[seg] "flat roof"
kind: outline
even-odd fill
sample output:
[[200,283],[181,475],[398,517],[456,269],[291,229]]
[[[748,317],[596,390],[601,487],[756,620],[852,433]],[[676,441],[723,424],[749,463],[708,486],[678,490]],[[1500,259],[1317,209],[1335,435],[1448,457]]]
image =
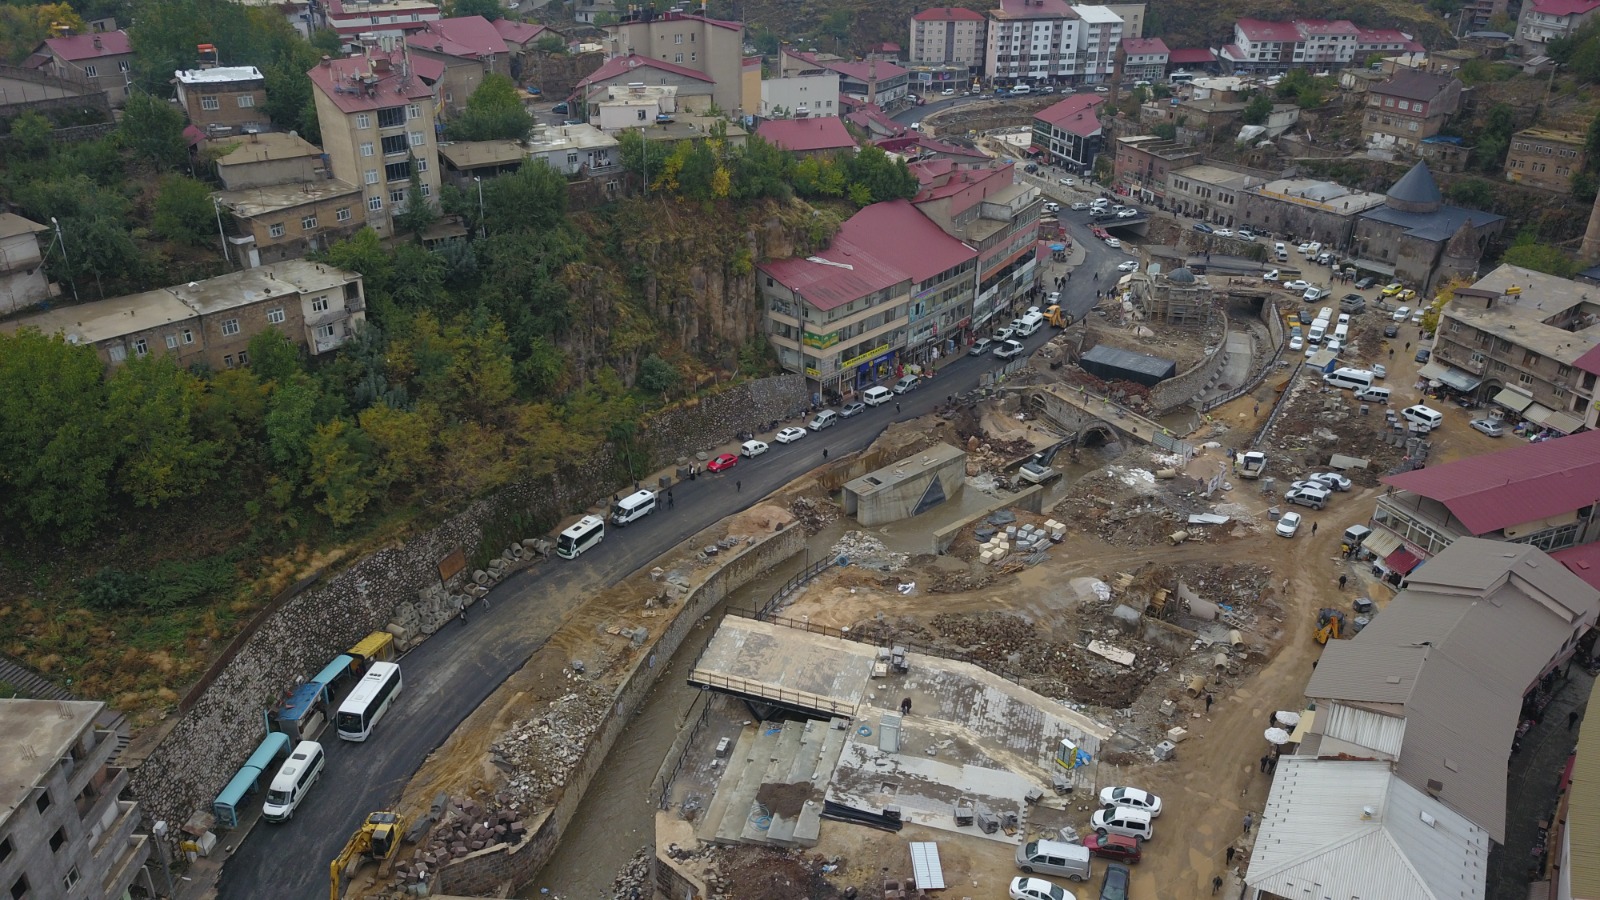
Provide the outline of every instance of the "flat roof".
[[552,126],[536,126],[525,144],[527,153],[537,153],[565,149],[592,149],[618,147],[618,140],[597,127],[587,124]]
[[1380,205],[1385,201],[1385,195],[1377,193],[1353,190],[1337,183],[1307,178],[1284,178],[1267,182],[1248,189],[1249,192],[1343,215],[1352,215]]
[[504,165],[525,159],[527,154],[522,145],[513,140],[441,142],[437,148],[438,155],[458,169],[467,169],[495,165]]
[[216,164],[221,167],[321,156],[323,152],[320,148],[295,134],[279,132],[265,132],[227,139],[211,139],[205,143],[214,150],[234,145],[234,150],[216,159]]
[[[1600,327],[1591,326],[1573,331],[1548,322],[1560,319],[1575,307],[1590,303],[1600,313],[1600,292],[1593,286],[1511,265],[1501,265],[1473,285],[1471,289],[1499,295],[1491,306],[1481,299],[1459,296],[1443,308],[1443,319],[1455,319],[1570,366],[1600,343]],[[1506,294],[1510,288],[1521,289],[1517,294]]]
[[90,727],[104,705],[100,702],[21,699],[0,700],[0,785],[0,828],[50,773],[83,731]]
[[1077,5],[1072,8],[1077,14],[1080,20],[1090,24],[1118,24],[1123,22],[1122,17],[1107,7],[1096,5]]
[[357,187],[337,180],[328,179],[294,184],[275,185],[231,191],[220,191],[212,194],[220,203],[242,217],[255,217],[320,202],[342,196],[351,196],[361,193]]
[[859,495],[868,495],[884,489],[892,488],[905,481],[923,476],[926,472],[952,460],[964,457],[966,452],[943,442],[935,444],[912,457],[900,460],[893,464],[868,473],[846,483],[843,488]]
[[30,233],[38,233],[48,231],[49,227],[32,221],[12,213],[0,213],[0,238],[7,238]]
[[360,279],[359,275],[305,259],[293,259],[231,273],[202,281],[167,288],[187,305],[204,315],[242,306],[274,297],[297,293],[309,293],[345,284]]
[[1252,185],[1252,181],[1258,183],[1264,180],[1259,176],[1253,176],[1210,165],[1195,165],[1169,172],[1169,179],[1174,176],[1181,176],[1205,184],[1241,191]]
[[185,85],[218,84],[240,81],[261,80],[265,77],[255,66],[234,66],[174,71],[175,80]]

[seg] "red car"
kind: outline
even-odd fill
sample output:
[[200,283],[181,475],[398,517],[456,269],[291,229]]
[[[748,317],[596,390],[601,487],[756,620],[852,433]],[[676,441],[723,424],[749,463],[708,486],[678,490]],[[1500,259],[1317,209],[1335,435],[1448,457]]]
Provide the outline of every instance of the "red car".
[[1112,860],[1130,863],[1138,863],[1142,857],[1142,849],[1137,839],[1123,835],[1109,834],[1103,837],[1093,832],[1082,838],[1081,843],[1091,854]]
[[712,472],[720,472],[733,467],[738,463],[738,456],[731,454],[722,454],[709,462],[707,465],[707,471]]

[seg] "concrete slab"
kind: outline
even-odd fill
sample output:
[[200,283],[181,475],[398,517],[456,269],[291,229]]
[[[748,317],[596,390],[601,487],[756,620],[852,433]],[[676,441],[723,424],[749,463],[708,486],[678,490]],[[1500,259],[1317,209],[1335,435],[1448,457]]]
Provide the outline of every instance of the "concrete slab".
[[766,768],[770,764],[782,727],[774,723],[758,723],[755,727],[757,734],[752,744],[740,778],[728,798],[725,813],[713,839],[718,842],[735,843],[740,841],[751,808],[761,784]]
[[877,651],[871,645],[809,633],[805,631],[751,619],[730,616],[725,618],[690,674],[689,683],[750,697],[769,700],[829,717],[836,715],[853,716],[866,690]]
[[753,744],[759,732],[759,726],[745,727],[738,735],[734,746],[727,759],[727,763],[721,779],[717,783],[705,815],[700,820],[696,828],[696,835],[700,840],[709,842],[714,840],[726,813],[728,802],[746,771]]

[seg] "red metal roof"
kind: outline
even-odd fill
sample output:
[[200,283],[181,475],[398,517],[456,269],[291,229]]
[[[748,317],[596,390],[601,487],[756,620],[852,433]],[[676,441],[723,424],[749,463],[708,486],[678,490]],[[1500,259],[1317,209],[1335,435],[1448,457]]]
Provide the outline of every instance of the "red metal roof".
[[1182,48],[1169,50],[1169,63],[1176,64],[1209,64],[1216,61],[1216,55],[1212,50],[1205,48]]
[[630,54],[609,59],[602,66],[578,82],[577,87],[583,87],[604,82],[620,76],[632,74],[641,67],[652,68],[700,81],[711,83],[713,79],[703,73],[675,64],[635,54]]
[[84,60],[131,53],[132,49],[127,33],[122,30],[110,32],[67,36],[48,39],[44,42],[56,56],[69,61]]
[[1600,7],[1600,0],[1532,0],[1533,10],[1538,13],[1551,16],[1559,16],[1582,15]]
[[936,21],[984,21],[984,16],[972,10],[956,7],[935,7],[916,14],[912,18],[917,21],[931,22]]
[[889,62],[880,60],[853,61],[833,60],[819,60],[816,55],[793,50],[785,50],[784,54],[813,66],[829,70],[864,83],[881,82],[902,75],[907,75],[909,70]]
[[1054,126],[1081,136],[1089,136],[1100,130],[1101,126],[1094,111],[1095,107],[1105,102],[1105,98],[1094,94],[1074,94],[1036,113],[1034,118]]
[[826,117],[796,120],[771,120],[760,123],[756,131],[757,135],[770,143],[793,152],[812,152],[836,149],[842,150],[855,147],[856,143],[840,119],[836,117]]
[[1390,569],[1402,575],[1409,574],[1421,560],[1404,547],[1400,547],[1388,555],[1384,561]]
[[482,16],[468,16],[427,22],[424,31],[408,37],[408,44],[414,48],[431,51],[455,57],[473,59],[506,54],[507,47],[499,30]]
[[545,26],[535,23],[528,23],[502,18],[494,21],[493,26],[502,39],[519,45],[528,43],[550,29]]
[[[392,54],[376,52],[369,56],[356,56],[324,61],[306,73],[316,88],[323,92],[343,112],[352,113],[396,106],[406,102],[432,99],[432,88],[425,82],[429,77],[420,64],[425,60],[415,59],[411,61],[411,69],[419,78],[404,78],[403,54],[397,51]],[[438,70],[442,74],[443,65],[432,59]]]
[[1128,55],[1170,54],[1169,49],[1161,38],[1133,38],[1124,40],[1120,43]]
[[1591,431],[1459,460],[1382,478],[1383,483],[1441,502],[1474,535],[1483,535],[1508,527],[1566,513],[1600,500],[1600,431]]
[[1574,362],[1574,366],[1586,372],[1600,374],[1600,344],[1588,350]]
[[1575,575],[1591,586],[1600,589],[1600,543],[1588,543],[1549,554]]
[[1251,18],[1241,18],[1236,21],[1236,28],[1248,41],[1296,42],[1300,41],[1300,31],[1293,22],[1282,22],[1262,20]]

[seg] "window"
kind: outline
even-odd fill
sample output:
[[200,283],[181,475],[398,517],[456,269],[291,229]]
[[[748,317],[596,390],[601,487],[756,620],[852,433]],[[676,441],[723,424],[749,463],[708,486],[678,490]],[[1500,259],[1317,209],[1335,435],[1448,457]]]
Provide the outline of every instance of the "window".
[[431,197],[431,186],[425,182],[420,185],[420,190],[423,197]]
[[285,320],[285,311],[281,308],[274,308],[268,310],[266,314],[266,321],[270,324],[282,324]]
[[170,334],[165,337],[166,346],[170,350],[176,350],[178,346],[178,337],[174,334]]
[[254,95],[246,93],[238,96],[237,101],[238,108],[254,108]]
[[284,236],[286,229],[284,223],[273,223],[269,225],[269,236],[275,238],[280,238]]
[[389,197],[390,204],[400,205],[404,203],[407,192],[403,189],[390,190]]
[[1533,383],[1533,379],[1531,375],[1527,373],[1519,373],[1518,379],[1521,384],[1530,385]]
[[319,340],[323,341],[330,340],[334,337],[335,331],[335,327],[331,324],[315,328],[315,337]]
[[313,299],[312,304],[312,308],[313,312],[325,312],[329,307],[328,299],[324,296]]
[[186,328],[181,331],[182,344],[186,345],[190,345],[194,343],[194,332],[190,329]]
[[383,199],[379,196],[374,196],[368,199],[368,207],[370,211],[381,211],[383,208]]
[[371,157],[374,153],[374,145],[370,142],[363,142],[360,146],[360,156],[365,157]]
[[16,881],[11,884],[10,891],[10,897],[14,900],[21,900],[26,897],[29,891],[30,885],[25,875],[18,877]]
[[673,62],[679,64],[684,63],[684,54],[680,52],[681,53],[675,53],[674,56]]
[[350,207],[342,207],[336,210],[336,221],[341,222],[346,222],[350,221],[352,217],[352,213]]
[[394,135],[382,138],[382,153],[387,156],[406,153],[407,149],[406,139],[404,135]]
[[119,345],[114,345],[108,348],[108,355],[112,363],[119,363],[124,361],[126,357],[126,352],[125,348]]
[[369,114],[365,113],[361,113],[356,116],[356,127],[359,129],[369,129],[371,126],[371,118]]
[[52,800],[48,791],[43,789],[35,802],[36,808],[39,813],[43,814],[52,806]]
[[215,96],[203,96],[199,99],[202,110],[215,111],[220,108],[219,99]]
[[67,836],[64,827],[57,829],[48,842],[52,852],[59,852],[62,846],[67,843]]
[[419,106],[415,104],[412,104],[407,106],[407,116],[411,119],[415,119],[420,117],[420,111]]
[[2,863],[11,856],[14,848],[12,843],[9,837],[0,841],[0,863]]
[[225,367],[230,369],[234,367],[234,360],[232,354],[228,354],[223,357]]
[[301,224],[302,230],[312,230],[318,228],[318,218],[314,215],[302,216]]
[[1563,364],[1558,366],[1557,373],[1557,377],[1564,379],[1571,375],[1571,368],[1567,365]]
[[414,159],[416,170],[419,172],[424,172],[428,171],[427,159]]
[[577,166],[579,158],[577,152],[569,152],[567,156],[567,162],[569,166]]
[[97,67],[93,64],[86,64],[84,68],[85,75],[92,78],[98,76]]
[[408,180],[411,173],[410,161],[386,164],[385,169],[385,180],[391,182],[399,182]]
[[402,107],[393,107],[378,110],[378,128],[389,128],[403,126],[407,111]]
[[365,171],[364,180],[365,184],[370,185],[378,184],[379,179],[377,170],[373,169],[370,169]]
[[425,143],[425,136],[423,132],[418,131],[410,132],[410,145],[414,147],[419,146],[423,146]]
[[243,366],[248,364],[248,351],[241,351],[238,355],[238,361],[239,365]]
[[76,866],[73,866],[63,878],[63,885],[66,890],[71,891],[76,885],[80,879],[80,875]]
[[453,92],[449,91],[446,91],[444,99],[446,103],[453,103]]
[[690,62],[693,62],[697,61],[697,52],[690,52]]
[[674,37],[674,44],[683,44],[683,34],[675,34]]
[[239,334],[240,330],[240,324],[237,318],[223,321],[221,328],[221,333],[225,336],[233,336]]
[[1523,360],[1523,366],[1532,367],[1537,365],[1540,359],[1540,357],[1535,353],[1531,351],[1526,351]]

